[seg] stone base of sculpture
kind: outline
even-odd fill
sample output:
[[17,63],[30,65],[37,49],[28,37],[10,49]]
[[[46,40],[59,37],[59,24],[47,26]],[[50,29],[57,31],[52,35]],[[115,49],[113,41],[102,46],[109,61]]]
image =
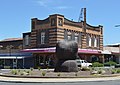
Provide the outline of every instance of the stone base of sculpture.
[[57,62],[56,69],[55,67],[55,72],[78,72],[78,68],[77,64],[75,60],[64,60],[66,61],[61,61]]

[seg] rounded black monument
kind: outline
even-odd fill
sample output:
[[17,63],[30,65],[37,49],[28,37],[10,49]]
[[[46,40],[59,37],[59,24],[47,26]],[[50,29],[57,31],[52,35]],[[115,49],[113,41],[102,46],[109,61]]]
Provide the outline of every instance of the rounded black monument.
[[78,50],[78,46],[77,42],[73,41],[61,40],[63,41],[59,41],[56,46],[56,57],[57,59],[55,69],[54,71],[57,72],[77,72],[78,71],[78,67],[76,62],[75,59],[77,58]]

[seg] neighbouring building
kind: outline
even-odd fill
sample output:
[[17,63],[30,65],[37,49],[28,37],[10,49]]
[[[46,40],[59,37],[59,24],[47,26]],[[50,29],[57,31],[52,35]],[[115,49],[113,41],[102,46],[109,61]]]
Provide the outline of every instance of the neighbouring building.
[[101,53],[104,55],[104,60],[105,58],[104,62],[113,61],[119,64],[120,64],[120,44],[119,43],[117,44],[112,44],[104,46],[103,50],[105,50]]
[[22,53],[21,51],[23,48],[23,39],[21,38],[10,38],[0,41],[0,68],[26,68],[33,67],[33,65],[31,65],[32,60],[31,57],[32,59],[32,54],[30,53],[24,53],[26,52]]

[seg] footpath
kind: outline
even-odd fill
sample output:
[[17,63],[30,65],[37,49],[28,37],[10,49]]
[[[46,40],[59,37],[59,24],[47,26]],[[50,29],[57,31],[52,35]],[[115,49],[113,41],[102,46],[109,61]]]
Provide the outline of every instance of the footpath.
[[12,77],[8,77],[0,76],[0,82],[11,82],[24,83],[54,83],[67,82],[78,82],[91,81],[102,81],[115,80],[120,80],[120,76],[110,77],[106,77],[92,78],[22,78]]

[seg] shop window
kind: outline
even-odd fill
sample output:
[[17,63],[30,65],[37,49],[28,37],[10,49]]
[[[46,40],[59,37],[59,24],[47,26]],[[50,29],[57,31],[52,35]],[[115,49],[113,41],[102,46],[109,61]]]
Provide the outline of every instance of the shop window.
[[61,18],[58,19],[58,24],[59,26],[63,26],[63,19]]
[[45,44],[45,32],[41,32],[41,44]]

